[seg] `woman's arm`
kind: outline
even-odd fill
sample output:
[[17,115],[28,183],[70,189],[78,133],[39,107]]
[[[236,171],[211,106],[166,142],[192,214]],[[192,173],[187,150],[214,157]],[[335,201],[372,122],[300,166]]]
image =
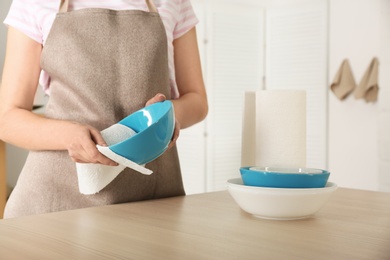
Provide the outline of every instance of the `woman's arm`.
[[208,108],[207,97],[203,79],[197,42],[196,30],[195,27],[173,42],[174,46],[174,58],[176,74],[176,80],[180,95],[179,99],[172,100],[175,110],[175,116],[182,129],[195,124],[203,120],[206,116],[208,112]]
[[99,153],[95,144],[106,145],[99,131],[90,126],[79,124],[74,122],[50,119],[34,114],[32,110],[35,93],[37,89],[40,70],[40,60],[42,49],[42,45],[15,29],[9,26],[7,38],[7,47],[2,80],[0,90],[0,138],[4,141],[29,150],[68,150],[69,154],[75,162],[81,162],[100,163],[110,165],[116,165],[116,163]]

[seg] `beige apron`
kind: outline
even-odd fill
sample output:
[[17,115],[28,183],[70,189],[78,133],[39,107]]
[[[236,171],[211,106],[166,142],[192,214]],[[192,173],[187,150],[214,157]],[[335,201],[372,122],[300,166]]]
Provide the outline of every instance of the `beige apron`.
[[[60,8],[60,12],[56,17],[42,53],[41,66],[50,75],[51,81],[50,88],[51,94],[46,109],[46,116],[50,118],[75,121],[91,125],[100,130],[104,129],[144,106],[146,102],[156,94],[161,92],[170,98],[170,93],[166,33],[161,19],[154,5],[150,0],[145,0],[150,11],[132,10],[117,11],[104,9],[86,9],[67,12],[67,0]],[[154,172],[151,176],[146,176],[127,168],[112,182],[96,195],[81,195],[78,189],[76,167],[66,151],[34,151],[30,152],[17,184],[7,203],[5,213],[6,218],[88,207],[182,195],[184,192],[176,146],[145,166]]]

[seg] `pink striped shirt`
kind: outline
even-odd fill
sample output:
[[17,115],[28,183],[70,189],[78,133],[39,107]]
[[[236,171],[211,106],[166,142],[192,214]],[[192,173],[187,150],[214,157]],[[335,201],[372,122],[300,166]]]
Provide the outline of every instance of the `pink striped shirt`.
[[[13,0],[11,7],[4,23],[21,31],[34,40],[44,45],[56,15],[60,1],[26,0]],[[168,55],[172,98],[178,98],[180,94],[177,87],[175,76],[173,41],[183,35],[195,26],[199,22],[193,10],[190,0],[153,0],[162,19],[166,31],[168,43]],[[69,10],[76,10],[86,8],[103,8],[116,10],[135,9],[147,11],[148,9],[145,0],[116,0],[106,1],[70,0]],[[46,72],[42,71],[39,81],[45,92],[50,95],[50,79]]]

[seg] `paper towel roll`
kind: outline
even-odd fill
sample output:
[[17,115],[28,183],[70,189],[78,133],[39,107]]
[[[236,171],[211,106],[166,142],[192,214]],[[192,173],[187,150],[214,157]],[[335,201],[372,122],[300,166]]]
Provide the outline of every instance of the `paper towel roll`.
[[[85,194],[93,194],[97,193],[105,187],[112,181],[127,167],[137,170],[144,174],[150,174],[153,172],[145,168],[144,167],[114,153],[107,147],[97,146],[99,151],[119,164],[118,166],[110,166],[99,164],[92,164],[76,163],[76,167],[77,171],[79,188],[80,193]],[[114,124],[101,132],[103,138],[106,142],[108,146],[118,143],[127,139],[136,134],[132,129],[121,124]]]
[[241,162],[241,166],[252,166],[256,164],[256,151],[255,134],[256,128],[255,130],[256,114],[256,92],[245,92],[244,103],[243,120],[242,137],[242,141]]
[[306,92],[303,90],[264,90],[256,92],[255,127],[255,135],[254,137],[256,146],[255,150],[255,165],[259,166],[280,167],[306,167]]

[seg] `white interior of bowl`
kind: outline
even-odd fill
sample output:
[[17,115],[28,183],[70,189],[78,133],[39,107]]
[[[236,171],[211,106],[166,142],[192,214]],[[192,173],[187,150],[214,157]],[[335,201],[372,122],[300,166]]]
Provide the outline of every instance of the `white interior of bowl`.
[[253,171],[270,172],[280,173],[293,174],[301,173],[305,174],[316,174],[323,173],[323,171],[319,169],[309,168],[293,168],[273,167],[262,167],[254,166],[256,167],[251,167],[248,169]]

